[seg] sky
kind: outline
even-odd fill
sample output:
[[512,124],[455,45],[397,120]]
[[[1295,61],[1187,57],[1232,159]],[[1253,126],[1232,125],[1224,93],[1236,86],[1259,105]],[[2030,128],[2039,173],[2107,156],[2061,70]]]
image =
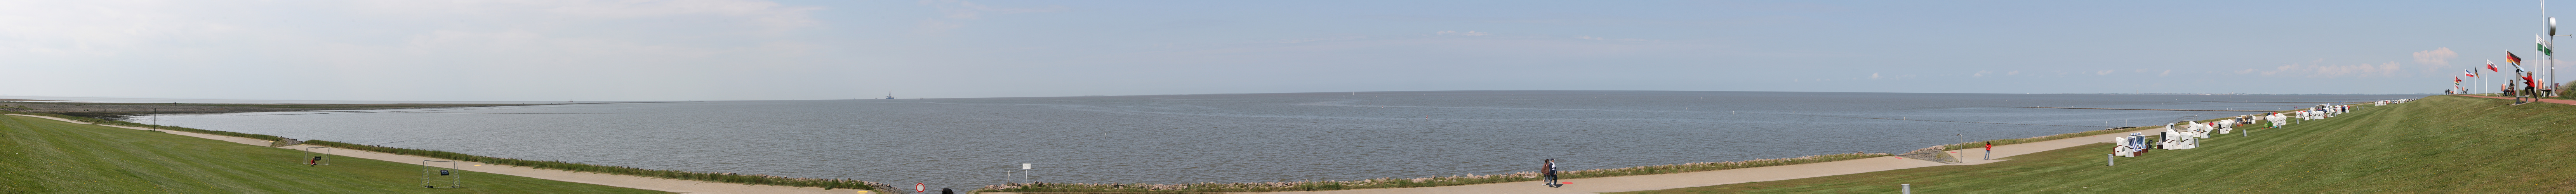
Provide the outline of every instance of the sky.
[[2545,29],[2541,2],[2533,1],[1597,1],[930,1],[590,0],[268,0],[254,1],[156,0],[0,1],[0,75],[15,84],[0,84],[0,96],[309,100],[520,101],[765,100],[912,98],[1469,90],[1638,90],[1965,93],[2172,93],[2341,94],[2440,93],[2456,77],[2510,51],[2536,64],[2535,38]]

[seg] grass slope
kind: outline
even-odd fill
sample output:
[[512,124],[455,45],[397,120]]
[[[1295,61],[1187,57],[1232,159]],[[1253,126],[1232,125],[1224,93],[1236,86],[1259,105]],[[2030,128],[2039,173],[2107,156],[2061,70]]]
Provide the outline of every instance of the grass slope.
[[297,158],[308,155],[300,151],[256,146],[147,131],[78,124],[21,116],[0,116],[0,178],[0,193],[667,193],[656,191],[557,181],[474,172],[462,172],[467,188],[429,189],[420,186],[421,165],[341,157],[333,165],[314,167],[300,164]]
[[2103,165],[2112,144],[2102,143],[2005,158],[2014,160],[1982,165],[1927,167],[1824,177],[1623,193],[1895,193],[1899,184],[1912,184],[1915,192],[1930,193],[2556,193],[2576,191],[2576,143],[2576,106],[2538,103],[2506,107],[2510,100],[2438,96],[2400,105],[2369,107],[2338,117],[2295,124],[2286,129],[2257,129],[2247,138],[2228,133],[2203,140],[2203,147],[2189,150],[2158,150],[2141,157],[2118,158],[2118,166]]

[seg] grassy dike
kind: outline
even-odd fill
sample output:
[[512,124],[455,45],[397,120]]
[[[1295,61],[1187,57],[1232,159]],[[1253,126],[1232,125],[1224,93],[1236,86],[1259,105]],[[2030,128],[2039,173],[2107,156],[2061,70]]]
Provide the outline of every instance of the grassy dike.
[[[1517,173],[1413,178],[1382,178],[1342,181],[1310,181],[1288,182],[1163,184],[1065,183],[1014,183],[1002,185],[992,185],[977,189],[976,192],[1065,193],[1205,193],[1238,192],[1322,191],[1335,190],[1430,187],[1500,183],[1541,180],[1541,174],[1534,172],[1515,172]],[[1679,173],[1828,162],[1890,156],[1883,153],[1851,153],[1808,156],[1804,157],[1723,162],[1711,162],[1605,169],[1560,171],[1559,178],[1567,179]]]
[[[758,185],[768,185],[838,189],[871,190],[888,187],[881,183],[844,179],[797,178],[765,175],[750,175],[730,173],[698,172],[644,169],[620,166],[607,166],[555,161],[526,160],[520,159],[479,156],[449,152],[354,144],[319,140],[305,140],[304,142],[314,145],[406,155],[462,161],[518,166],[534,168],[675,179]],[[104,125],[136,127],[156,127],[160,129],[275,141],[277,146],[286,146],[285,138],[269,135],[198,129],[173,126],[156,126],[123,121],[43,113],[0,111],[0,114],[17,114],[46,116]],[[73,123],[63,124],[78,125]]]
[[307,154],[299,151],[256,146],[148,131],[69,123],[46,119],[20,116],[0,116],[0,178],[0,193],[667,193],[658,191],[546,180],[466,171],[465,188],[430,189],[420,187],[421,167],[414,164],[345,158],[327,166],[302,166],[296,159]]
[[2559,193],[2576,190],[2576,122],[2576,106],[2540,103],[2508,106],[2511,100],[2437,96],[2403,104],[2366,107],[2343,116],[2294,124],[2286,129],[2255,129],[2249,138],[2227,133],[2203,140],[2201,148],[2185,150],[2157,150],[2142,157],[2118,158],[2118,166],[2103,165],[2111,144],[2095,144],[2004,158],[2013,160],[1981,165],[1928,167],[1801,179],[1623,193],[1894,193],[1901,184],[1912,184],[1914,192],[1929,193]]
[[[1196,193],[1317,191],[1392,188],[1432,187],[1533,181],[1540,180],[1538,172],[1516,172],[1504,174],[1409,178],[1382,178],[1342,181],[1332,180],[1318,181],[1236,183],[1144,184],[1086,183],[1013,183],[1001,185],[991,185],[975,190],[979,192],[1063,193]],[[1807,156],[1802,157],[1724,162],[1712,162],[1569,171],[1562,172],[1559,178],[1570,179],[1684,173],[1747,168],[1817,163],[1890,156],[1885,153],[1857,153]],[[2119,130],[2096,130],[2026,138],[2004,139],[1931,146],[1924,149],[1941,149],[1945,151],[1955,151],[1981,147],[1989,143],[1997,146],[2093,136],[2134,131],[2135,129]],[[2229,118],[2212,118],[2195,121],[2206,123]],[[2150,129],[2162,126],[2145,126],[2137,129]],[[2292,112],[2297,110],[2284,110],[2275,112]]]

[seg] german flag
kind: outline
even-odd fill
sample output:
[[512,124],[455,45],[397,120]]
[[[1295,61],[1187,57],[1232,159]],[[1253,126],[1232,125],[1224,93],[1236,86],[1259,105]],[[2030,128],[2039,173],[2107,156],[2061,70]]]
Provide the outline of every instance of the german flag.
[[2519,61],[2521,61],[2521,59],[2508,51],[2507,59],[2509,63],[2519,64]]

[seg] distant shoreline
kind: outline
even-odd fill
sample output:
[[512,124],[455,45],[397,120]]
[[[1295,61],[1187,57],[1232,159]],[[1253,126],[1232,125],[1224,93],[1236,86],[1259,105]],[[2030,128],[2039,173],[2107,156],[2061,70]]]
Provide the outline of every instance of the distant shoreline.
[[132,117],[153,114],[188,113],[228,113],[251,112],[309,111],[348,110],[404,109],[487,107],[586,104],[658,103],[701,102],[697,101],[629,102],[574,103],[520,104],[418,104],[412,103],[390,104],[228,104],[206,103],[112,103],[72,102],[16,102],[0,101],[0,107],[20,107],[18,108],[0,108],[7,111],[36,112],[117,120],[124,120]]

